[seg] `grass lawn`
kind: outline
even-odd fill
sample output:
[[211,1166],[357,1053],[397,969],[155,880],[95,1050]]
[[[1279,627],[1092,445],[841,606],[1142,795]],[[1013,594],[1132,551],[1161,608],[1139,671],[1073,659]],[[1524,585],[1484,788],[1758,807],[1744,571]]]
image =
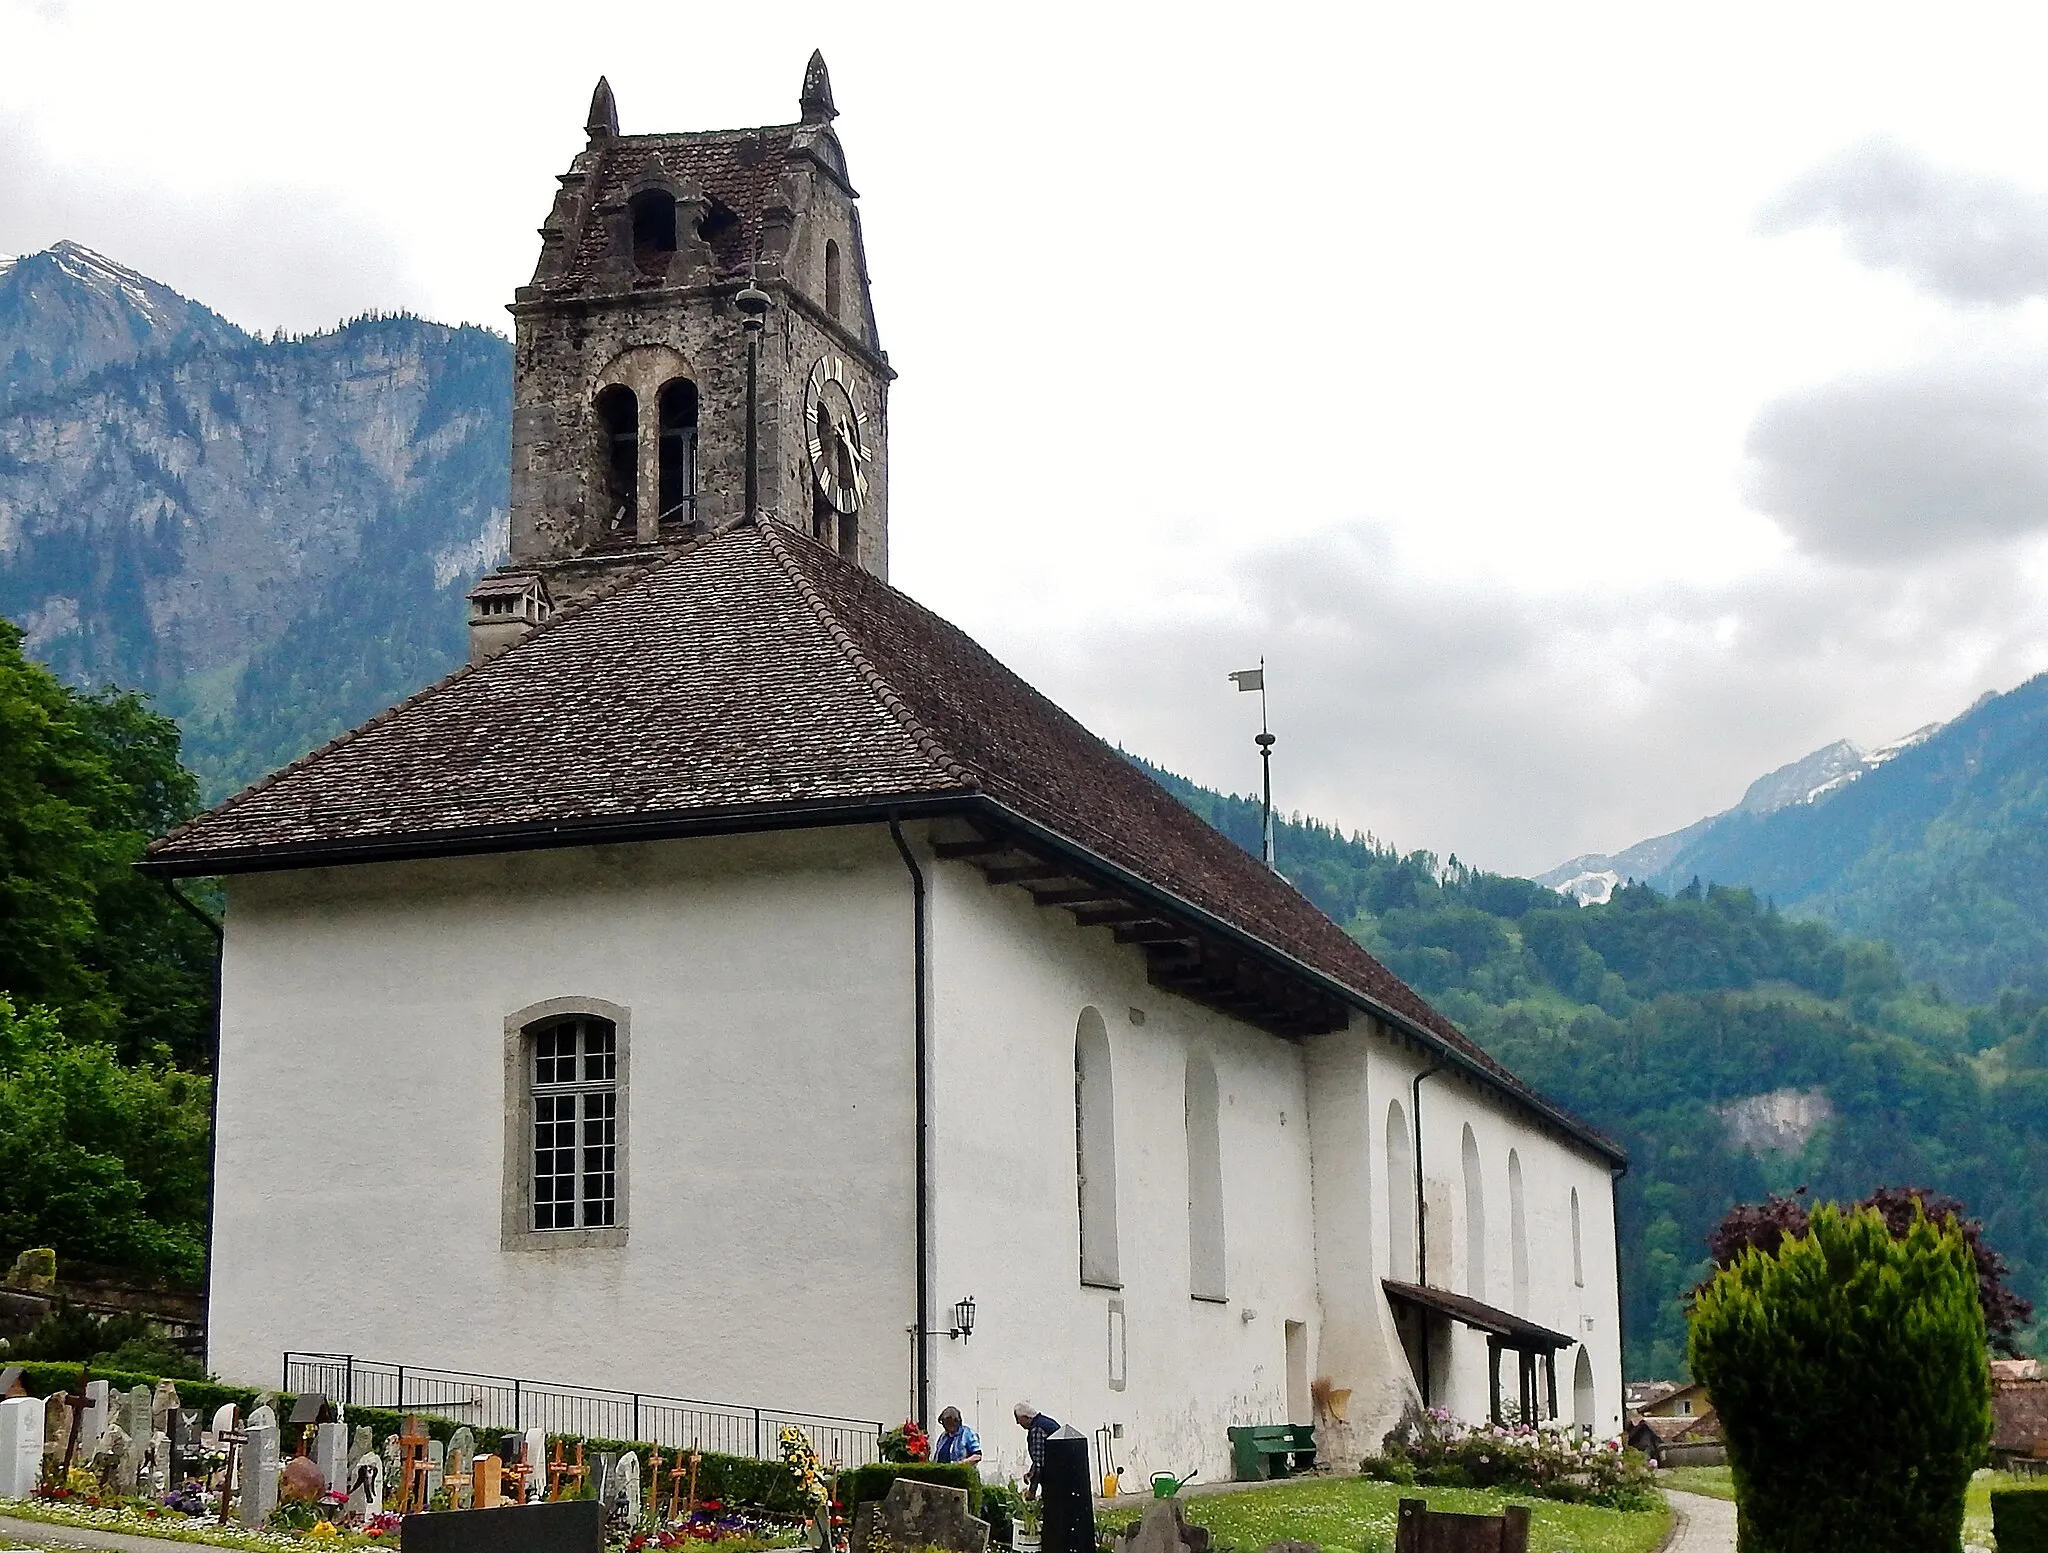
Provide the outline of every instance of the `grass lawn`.
[[1657,1473],[1657,1480],[1660,1487],[1683,1491],[1732,1502],[1734,1498],[1731,1470],[1725,1466],[1694,1466],[1662,1470]]
[[[1279,1540],[1300,1540],[1359,1553],[1389,1553],[1393,1546],[1398,1502],[1402,1497],[1424,1498],[1432,1509],[1472,1513],[1498,1513],[1506,1503],[1528,1503],[1532,1510],[1532,1553],[1649,1553],[1661,1540],[1669,1524],[1669,1511],[1625,1512],[1475,1490],[1404,1487],[1359,1477],[1313,1479],[1187,1499],[1188,1520],[1211,1529],[1216,1543],[1251,1553]],[[1122,1526],[1142,1514],[1143,1504],[1134,1501],[1130,1511],[1103,1512],[1102,1526]]]

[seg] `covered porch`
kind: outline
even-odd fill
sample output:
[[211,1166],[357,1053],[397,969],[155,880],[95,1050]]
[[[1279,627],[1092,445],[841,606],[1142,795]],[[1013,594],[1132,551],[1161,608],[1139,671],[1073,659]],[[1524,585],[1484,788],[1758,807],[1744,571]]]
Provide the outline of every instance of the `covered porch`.
[[1518,1418],[1524,1425],[1559,1416],[1556,1351],[1573,1346],[1575,1339],[1466,1295],[1424,1285],[1383,1278],[1382,1287],[1390,1303],[1411,1313],[1422,1329],[1422,1368],[1419,1377],[1426,1405],[1429,1400],[1428,1327],[1432,1319],[1454,1322],[1484,1334],[1488,1341],[1490,1416],[1495,1424],[1503,1423],[1501,1360],[1504,1351],[1516,1354]]

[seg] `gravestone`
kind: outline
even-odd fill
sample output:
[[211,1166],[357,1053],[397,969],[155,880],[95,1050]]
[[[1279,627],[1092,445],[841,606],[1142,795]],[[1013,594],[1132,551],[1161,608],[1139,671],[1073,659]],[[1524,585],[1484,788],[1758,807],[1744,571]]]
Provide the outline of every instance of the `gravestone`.
[[382,1458],[373,1452],[366,1451],[357,1458],[351,1474],[347,1499],[344,1508],[344,1517],[360,1521],[381,1513],[383,1508],[384,1471]]
[[604,1510],[594,1499],[532,1505],[407,1515],[400,1525],[400,1553],[604,1553]]
[[246,1430],[261,1427],[277,1428],[278,1423],[277,1417],[273,1408],[267,1404],[259,1402],[249,1414],[245,1426]]
[[317,1464],[309,1457],[293,1457],[284,1464],[280,1477],[279,1496],[285,1500],[310,1503],[318,1501],[327,1490],[326,1479]]
[[444,1466],[451,1499],[450,1509],[468,1508],[471,1504],[471,1476],[476,1455],[474,1432],[467,1426],[462,1426],[454,1431],[448,1443]]
[[181,1487],[186,1480],[190,1462],[201,1451],[200,1412],[195,1409],[188,1410],[181,1407],[171,1414],[169,1422],[170,1452],[167,1464],[167,1473],[172,1487]]
[[128,1449],[129,1442],[126,1433],[117,1422],[107,1424],[93,1444],[88,1461],[89,1468],[106,1483],[117,1483],[120,1467]]
[[41,1399],[18,1397],[0,1401],[0,1499],[26,1499],[32,1497],[41,1474],[43,1461],[45,1407]]
[[351,1435],[347,1456],[351,1462],[358,1461],[363,1456],[371,1453],[375,1450],[373,1434],[368,1425],[357,1425]]
[[175,1454],[170,1435],[158,1429],[152,1434],[145,1461],[143,1491],[153,1498],[159,1498],[173,1486],[173,1465]]
[[1093,1509],[1094,1486],[1088,1438],[1065,1424],[1044,1441],[1044,1467],[1039,1479],[1040,1495],[1043,1505],[1041,1527],[1043,1553],[1094,1553],[1097,1543]]
[[52,1461],[59,1460],[64,1454],[70,1435],[72,1411],[68,1394],[58,1392],[43,1400],[42,1434],[44,1455]]
[[445,1447],[442,1441],[430,1438],[426,1447],[427,1473],[426,1478],[425,1507],[430,1506],[442,1487],[444,1479],[445,1459]]
[[279,1431],[274,1414],[267,1406],[255,1409],[246,1432],[240,1518],[244,1528],[262,1528],[276,1507],[279,1485]]
[[629,1451],[620,1455],[611,1467],[610,1484],[613,1492],[611,1522],[631,1528],[639,1526],[642,1516],[642,1490],[640,1462],[636,1453]]
[[526,1488],[527,1501],[532,1502],[545,1499],[548,1487],[548,1459],[546,1430],[535,1426],[525,1431],[522,1461],[529,1469]]
[[968,1491],[947,1485],[900,1478],[893,1481],[885,1499],[860,1504],[857,1514],[851,1553],[868,1553],[879,1537],[892,1549],[937,1548],[956,1553],[987,1553],[989,1524],[970,1516]]
[[327,1422],[316,1425],[312,1457],[330,1492],[346,1494],[348,1486],[348,1456],[345,1424],[337,1422]]
[[79,1434],[82,1447],[89,1450],[94,1448],[112,1418],[109,1405],[109,1383],[102,1380],[88,1382],[85,1388],[84,1408]]
[[224,1403],[215,1412],[210,1422],[210,1432],[217,1437],[239,1432],[240,1420],[238,1411],[233,1403]]
[[165,1379],[159,1381],[152,1396],[151,1411],[152,1432],[173,1433],[170,1418],[181,1410],[181,1402],[177,1389],[171,1380]]
[[1529,1553],[1530,1512],[1527,1506],[1510,1506],[1500,1517],[1429,1511],[1425,1500],[1401,1499],[1398,1506],[1395,1553]]
[[399,1435],[394,1434],[385,1438],[381,1453],[385,1492],[401,1505],[404,1486],[404,1454]]
[[1207,1528],[1189,1524],[1185,1518],[1185,1501],[1178,1496],[1168,1499],[1151,1501],[1141,1519],[1125,1528],[1118,1543],[1118,1553],[1209,1553],[1211,1533]]
[[599,1450],[596,1454],[592,1477],[593,1487],[591,1496],[599,1501],[605,1508],[608,1518],[615,1501],[615,1490],[613,1476],[619,1453]]
[[124,1430],[128,1436],[127,1448],[117,1467],[116,1483],[124,1494],[134,1494],[141,1485],[156,1428],[153,1413],[153,1392],[147,1386],[137,1385],[126,1394],[122,1410]]

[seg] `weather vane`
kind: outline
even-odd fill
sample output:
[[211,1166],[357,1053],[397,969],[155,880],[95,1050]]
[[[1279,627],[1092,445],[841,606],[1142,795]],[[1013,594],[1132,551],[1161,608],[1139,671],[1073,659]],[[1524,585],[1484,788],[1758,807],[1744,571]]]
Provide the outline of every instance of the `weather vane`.
[[1261,730],[1255,739],[1260,751],[1263,773],[1262,854],[1265,866],[1276,871],[1275,864],[1270,756],[1275,740],[1268,727],[1264,660],[1262,655],[1257,668],[1231,672],[1228,676],[1241,692],[1257,691],[1261,699]]

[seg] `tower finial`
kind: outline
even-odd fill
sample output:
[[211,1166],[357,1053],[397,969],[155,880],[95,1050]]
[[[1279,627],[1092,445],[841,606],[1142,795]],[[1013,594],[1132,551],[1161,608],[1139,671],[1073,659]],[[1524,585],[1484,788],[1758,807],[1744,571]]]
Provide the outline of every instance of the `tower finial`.
[[821,50],[814,49],[807,65],[800,97],[801,120],[807,124],[826,124],[839,115],[834,104],[828,70]]
[[607,79],[601,76],[593,93],[586,125],[587,134],[593,140],[615,137],[619,132],[618,116],[613,92]]

